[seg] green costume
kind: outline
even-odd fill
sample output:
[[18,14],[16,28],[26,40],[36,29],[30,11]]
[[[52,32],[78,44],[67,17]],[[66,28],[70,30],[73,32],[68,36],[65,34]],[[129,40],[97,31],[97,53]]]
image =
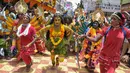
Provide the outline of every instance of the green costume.
[[[54,48],[54,54],[63,55],[65,55],[67,51],[66,48],[65,44],[66,46],[66,39],[61,39],[63,40],[59,43],[61,44],[58,44],[55,48],[50,39],[50,38],[46,41],[46,46],[49,51],[53,50]],[[60,39],[58,38],[53,39],[56,41]]]

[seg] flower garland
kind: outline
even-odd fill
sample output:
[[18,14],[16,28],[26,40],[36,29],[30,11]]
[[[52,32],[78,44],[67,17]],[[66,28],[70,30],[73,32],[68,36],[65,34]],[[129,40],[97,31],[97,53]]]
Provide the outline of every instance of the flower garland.
[[[59,33],[58,31],[57,33],[54,29],[54,23],[50,29],[50,39],[53,45],[56,46],[61,42],[64,36],[64,27],[62,23],[61,25]],[[56,42],[54,41],[54,37],[58,37],[56,36],[60,36],[60,39]]]

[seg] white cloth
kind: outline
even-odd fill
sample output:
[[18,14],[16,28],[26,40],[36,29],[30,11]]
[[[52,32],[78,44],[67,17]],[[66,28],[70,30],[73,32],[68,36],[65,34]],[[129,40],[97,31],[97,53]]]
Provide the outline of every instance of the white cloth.
[[130,48],[128,48],[128,52],[126,53],[130,53]]
[[31,25],[29,23],[27,26],[25,30],[21,33],[20,32],[22,28],[23,24],[22,24],[18,27],[17,36],[19,37],[23,35],[24,36],[28,35],[28,32]]
[[125,38],[124,42],[127,43],[129,43],[127,39]]
[[4,48],[0,48],[0,56],[4,56],[5,52],[4,54]]

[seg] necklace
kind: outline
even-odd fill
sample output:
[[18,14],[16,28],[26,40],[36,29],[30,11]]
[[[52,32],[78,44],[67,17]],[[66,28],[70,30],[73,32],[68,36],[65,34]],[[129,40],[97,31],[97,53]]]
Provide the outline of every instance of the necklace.
[[[53,45],[56,46],[59,44],[60,44],[60,43],[62,40],[64,36],[64,28],[63,24],[61,24],[60,29],[60,31],[59,32],[54,30],[54,23],[50,29],[50,39]],[[56,42],[54,41],[54,37],[59,37],[59,40]]]

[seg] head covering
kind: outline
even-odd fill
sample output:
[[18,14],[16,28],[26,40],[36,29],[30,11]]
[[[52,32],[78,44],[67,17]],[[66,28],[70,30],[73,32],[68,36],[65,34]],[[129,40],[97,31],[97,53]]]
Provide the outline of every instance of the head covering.
[[[123,11],[122,13],[123,15],[127,20],[127,16],[129,17],[130,17],[130,15],[127,11]],[[126,16],[124,14],[128,15]]]
[[30,22],[30,17],[27,13],[23,15],[26,16],[27,16],[27,17],[29,20]]
[[127,14],[129,17],[130,15],[127,11],[123,11],[123,13]]
[[110,16],[114,16],[117,17],[120,21],[121,19],[120,24],[120,25],[124,25],[125,19],[125,18],[122,14],[121,12],[115,12]]
[[117,16],[116,17],[121,20],[124,19],[124,18],[120,12],[115,12],[111,15],[113,16]]

